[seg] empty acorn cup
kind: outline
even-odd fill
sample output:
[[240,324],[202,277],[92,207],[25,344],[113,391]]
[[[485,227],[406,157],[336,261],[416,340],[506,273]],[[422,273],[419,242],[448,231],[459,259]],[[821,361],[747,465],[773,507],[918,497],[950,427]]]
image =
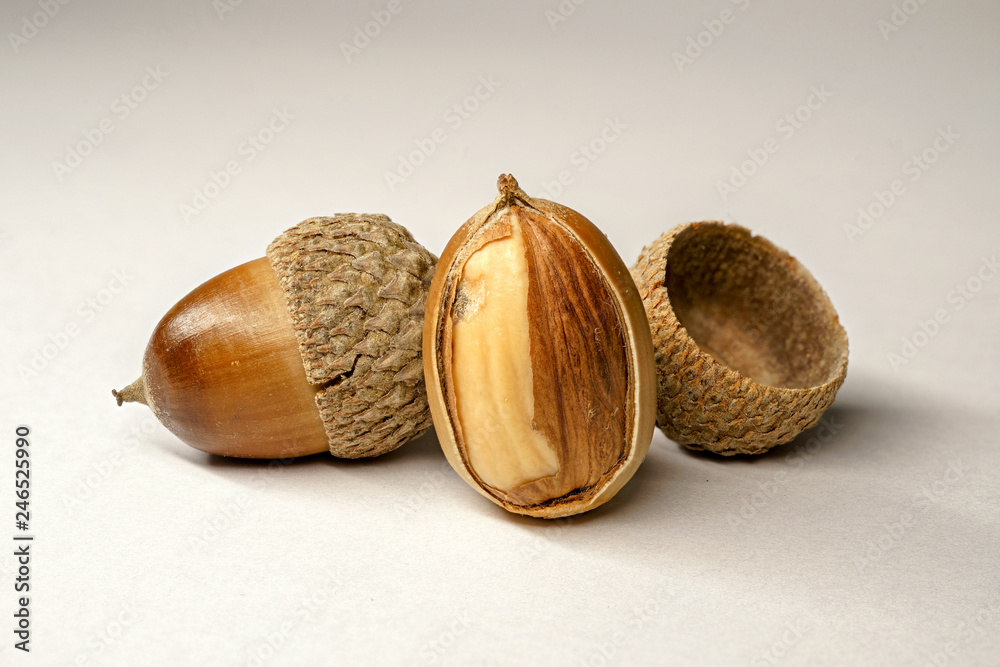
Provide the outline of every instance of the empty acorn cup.
[[845,379],[848,360],[848,339],[832,304],[817,281],[793,256],[741,226],[710,221],[678,225],[644,249],[631,271],[643,300],[652,330],[657,370],[657,424],[669,438],[691,449],[706,450],[722,455],[758,454],[791,440],[800,432],[817,424]]

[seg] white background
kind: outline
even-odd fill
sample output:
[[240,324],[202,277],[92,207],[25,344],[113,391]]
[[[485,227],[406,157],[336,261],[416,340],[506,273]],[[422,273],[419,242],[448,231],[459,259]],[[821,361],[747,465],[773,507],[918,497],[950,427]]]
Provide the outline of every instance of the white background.
[[[0,663],[45,665],[254,665],[381,664],[514,665],[997,665],[1000,661],[1000,453],[998,445],[1000,282],[990,264],[1000,251],[1000,90],[1000,5],[965,1],[730,2],[405,2],[367,44],[358,35],[388,3],[264,2],[43,2],[6,2],[0,11],[2,344],[0,358],[0,542],[14,535],[14,430],[26,423],[32,430],[32,653],[13,650],[13,541],[0,553]],[[275,235],[307,217],[346,211],[385,212],[437,254],[462,222],[493,199],[499,173],[512,172],[527,192],[572,206],[605,230],[629,265],[645,243],[679,222],[717,218],[746,225],[797,256],[828,291],[851,338],[850,373],[822,433],[813,432],[752,461],[690,454],[657,432],[645,464],[612,503],[572,521],[546,522],[510,516],[472,491],[448,468],[432,433],[379,460],[349,462],[322,455],[281,467],[209,457],[180,443],[141,406],[116,407],[109,391],[136,379],[147,338],[164,312],[194,285],[261,254]],[[444,139],[428,157],[413,152],[439,128]],[[747,162],[771,138],[778,149],[760,166]],[[231,160],[240,171],[219,189],[213,180]],[[292,116],[276,134],[265,131],[276,110]],[[243,142],[259,134],[271,142],[254,154]],[[914,172],[912,155],[934,162]],[[875,214],[859,228],[859,208]]]

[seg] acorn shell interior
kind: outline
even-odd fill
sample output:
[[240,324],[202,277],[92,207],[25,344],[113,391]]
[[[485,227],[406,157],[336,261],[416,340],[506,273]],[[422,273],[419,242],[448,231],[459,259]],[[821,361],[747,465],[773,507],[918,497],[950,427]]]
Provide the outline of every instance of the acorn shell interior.
[[828,297],[807,270],[786,252],[742,227],[717,223],[697,223],[681,232],[670,247],[666,266],[665,285],[671,305],[678,320],[701,350],[723,364],[760,384],[781,388],[796,389],[820,386],[837,377],[847,346],[846,334]]

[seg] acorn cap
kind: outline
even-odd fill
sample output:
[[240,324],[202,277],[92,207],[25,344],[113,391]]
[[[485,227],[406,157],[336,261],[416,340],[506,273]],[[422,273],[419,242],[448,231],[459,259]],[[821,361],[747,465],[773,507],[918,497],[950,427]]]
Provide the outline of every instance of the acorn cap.
[[848,360],[848,339],[830,300],[811,274],[787,252],[740,226],[711,221],[678,225],[644,249],[631,271],[642,296],[652,330],[657,370],[657,424],[669,438],[691,449],[711,451],[721,455],[758,454],[791,440],[800,432],[817,424],[845,379]]
[[268,246],[266,255],[285,295],[309,383],[323,387],[315,396],[333,456],[352,458],[380,455],[423,433],[431,423],[423,377],[421,353],[423,317],[426,293],[437,259],[413,239],[408,231],[385,216],[354,213],[308,219],[283,233]]

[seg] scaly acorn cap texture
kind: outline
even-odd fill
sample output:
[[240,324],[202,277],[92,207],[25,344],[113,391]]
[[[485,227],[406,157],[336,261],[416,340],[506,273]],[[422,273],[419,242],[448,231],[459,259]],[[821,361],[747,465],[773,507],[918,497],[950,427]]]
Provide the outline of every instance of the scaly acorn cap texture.
[[267,247],[266,255],[286,298],[309,383],[322,387],[315,396],[333,456],[349,458],[381,455],[422,434],[431,424],[422,369],[422,324],[427,290],[437,259],[411,237],[407,230],[384,215],[352,214],[311,218],[284,232]]
[[829,299],[815,279],[797,260],[765,239],[740,226],[710,221],[678,225],[644,249],[632,270],[652,328],[657,374],[657,425],[671,439],[691,449],[710,451],[720,455],[758,454],[791,440],[800,432],[817,424],[845,379],[848,360],[848,338]]

